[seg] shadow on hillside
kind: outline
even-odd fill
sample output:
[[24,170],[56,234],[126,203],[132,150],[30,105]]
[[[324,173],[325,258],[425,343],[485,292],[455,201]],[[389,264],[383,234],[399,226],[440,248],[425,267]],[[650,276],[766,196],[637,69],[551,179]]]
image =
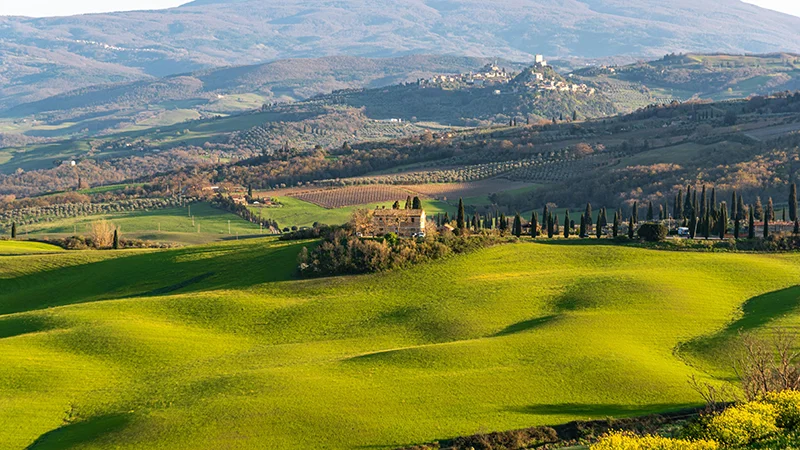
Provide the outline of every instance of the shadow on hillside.
[[26,450],[50,450],[74,448],[91,443],[109,432],[113,432],[124,428],[131,420],[130,414],[114,414],[109,415],[94,417],[87,420],[68,424],[46,433],[37,438]]
[[694,404],[675,404],[671,403],[653,404],[597,404],[575,403],[564,403],[562,404],[546,404],[509,408],[509,411],[526,414],[539,415],[551,415],[555,416],[568,415],[584,415],[588,417],[625,417],[653,412],[668,412],[698,406]]
[[251,243],[230,243],[199,247],[191,247],[174,250],[142,253],[132,252],[128,255],[86,264],[53,269],[10,279],[0,279],[0,292],[4,293],[0,301],[0,315],[10,314],[80,303],[128,298],[143,295],[148,296],[194,292],[204,290],[243,289],[260,284],[294,279],[296,272],[296,258],[303,244],[299,243],[263,244]]
[[742,317],[730,323],[716,333],[700,337],[683,344],[678,349],[679,353],[684,351],[702,353],[721,348],[729,341],[736,338],[740,332],[747,332],[768,326],[777,319],[800,309],[800,285],[754,297],[746,301],[742,307],[743,313]]

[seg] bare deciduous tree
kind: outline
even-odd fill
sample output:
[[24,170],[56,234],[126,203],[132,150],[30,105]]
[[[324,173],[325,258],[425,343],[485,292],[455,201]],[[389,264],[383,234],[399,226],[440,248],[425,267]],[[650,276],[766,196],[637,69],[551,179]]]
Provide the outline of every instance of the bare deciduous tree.
[[101,220],[92,223],[91,228],[91,236],[93,245],[98,249],[109,248],[112,246],[114,238],[114,232],[116,228],[112,223],[105,220]]
[[751,401],[767,393],[800,389],[800,366],[797,361],[800,354],[796,349],[796,340],[794,335],[783,329],[777,329],[770,339],[759,338],[751,334],[740,334],[741,345],[738,354],[734,356],[733,363],[734,371],[739,379],[747,400]]

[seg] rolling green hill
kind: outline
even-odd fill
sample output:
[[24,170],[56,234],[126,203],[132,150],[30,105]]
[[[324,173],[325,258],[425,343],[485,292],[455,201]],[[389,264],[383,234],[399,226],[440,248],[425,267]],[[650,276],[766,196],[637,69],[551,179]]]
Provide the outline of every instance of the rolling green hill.
[[603,245],[518,243],[386,274],[311,280],[293,279],[295,256],[303,244],[260,240],[164,251],[90,252],[0,257],[0,399],[0,448],[60,448],[185,449],[206,448],[387,448],[477,432],[675,409],[702,402],[686,382],[690,374],[728,376],[718,350],[729,345],[732,327],[760,330],[777,323],[797,324],[799,256],[663,252]]

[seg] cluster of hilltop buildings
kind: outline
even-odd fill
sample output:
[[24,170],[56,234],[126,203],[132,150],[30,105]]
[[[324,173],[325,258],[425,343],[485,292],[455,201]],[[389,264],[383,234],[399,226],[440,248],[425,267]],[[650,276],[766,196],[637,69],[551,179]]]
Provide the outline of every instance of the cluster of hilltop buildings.
[[514,84],[513,91],[526,90],[536,91],[579,92],[593,94],[595,90],[584,84],[571,83],[555,77],[546,75],[548,71],[542,70],[547,66],[547,62],[542,55],[536,55],[534,64],[531,69],[530,73],[526,74],[525,82],[512,83],[519,74],[500,67],[496,63],[488,64],[478,71],[453,75],[441,74],[428,79],[419,80],[419,86],[424,87],[471,88],[492,87],[497,89],[497,94],[504,85]]

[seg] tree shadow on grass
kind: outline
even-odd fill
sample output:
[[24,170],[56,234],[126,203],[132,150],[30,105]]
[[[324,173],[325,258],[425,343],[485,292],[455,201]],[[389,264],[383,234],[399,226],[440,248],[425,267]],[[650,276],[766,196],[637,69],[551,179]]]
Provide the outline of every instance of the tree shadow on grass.
[[61,450],[74,448],[89,444],[108,433],[120,430],[126,426],[131,420],[131,414],[114,414],[90,418],[90,419],[65,425],[42,435],[25,450]]
[[493,335],[493,337],[500,337],[519,333],[540,327],[553,322],[559,318],[559,315],[549,315],[515,323],[509,326]]

